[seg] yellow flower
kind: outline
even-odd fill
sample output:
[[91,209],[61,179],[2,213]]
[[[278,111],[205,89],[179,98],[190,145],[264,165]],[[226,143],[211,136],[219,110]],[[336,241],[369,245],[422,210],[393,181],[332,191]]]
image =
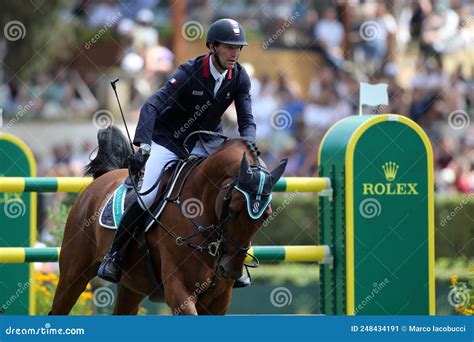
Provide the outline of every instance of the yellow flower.
[[39,282],[43,282],[47,281],[47,279],[46,275],[40,272],[36,274],[35,279],[36,280]]
[[92,293],[88,292],[85,292],[81,294],[81,298],[85,299],[86,300],[92,299],[93,296]]
[[48,282],[49,281],[55,282],[53,281],[57,280],[57,276],[53,273],[49,273],[51,274],[48,274],[46,278],[47,278]]
[[456,284],[458,279],[457,276],[458,275],[455,275],[451,276],[451,284],[454,285]]

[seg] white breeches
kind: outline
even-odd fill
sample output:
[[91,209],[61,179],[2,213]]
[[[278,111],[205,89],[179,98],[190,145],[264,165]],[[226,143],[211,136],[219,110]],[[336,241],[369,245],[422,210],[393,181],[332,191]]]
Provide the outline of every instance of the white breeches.
[[[174,153],[161,145],[152,142],[150,156],[146,163],[142,186],[140,192],[145,192],[150,189],[158,178],[162,170],[167,163],[172,160],[179,160],[178,156]],[[209,147],[205,148],[199,139],[191,152],[194,155],[207,157],[207,156],[214,151],[209,151]],[[148,209],[152,206],[157,194],[159,186],[156,186],[149,194],[141,196],[141,199]],[[144,209],[141,201],[139,201],[140,206]]]

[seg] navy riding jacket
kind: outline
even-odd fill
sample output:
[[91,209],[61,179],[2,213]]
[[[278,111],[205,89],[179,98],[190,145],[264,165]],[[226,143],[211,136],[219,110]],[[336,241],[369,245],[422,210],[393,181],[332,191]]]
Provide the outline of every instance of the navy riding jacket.
[[[181,65],[168,82],[146,101],[141,110],[134,140],[134,144],[138,146],[142,143],[148,143],[152,141],[167,148],[182,158],[187,155],[183,146],[184,139],[191,133],[198,130],[207,130],[222,133],[221,117],[230,104],[235,101],[240,136],[255,142],[256,136],[256,127],[251,109],[250,84],[250,79],[244,68],[237,62],[233,69],[229,69],[215,97],[214,94],[215,81],[210,71],[210,54],[193,59]],[[196,134],[188,140],[188,149],[192,150],[197,138]]]

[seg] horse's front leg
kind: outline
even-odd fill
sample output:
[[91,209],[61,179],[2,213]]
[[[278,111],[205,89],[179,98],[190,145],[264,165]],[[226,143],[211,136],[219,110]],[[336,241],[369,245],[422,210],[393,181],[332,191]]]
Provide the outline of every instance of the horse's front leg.
[[197,298],[193,293],[186,288],[182,282],[174,278],[164,282],[165,301],[172,311],[172,315],[197,315],[196,302]]
[[[164,293],[165,301],[172,311],[172,315],[197,315],[197,311],[195,306],[196,302],[196,296],[193,296],[192,291],[188,289],[184,281],[186,273],[174,263],[166,262],[168,263],[162,263],[162,270],[161,274]],[[171,259],[168,255],[167,261]],[[166,257],[163,254],[162,257]]]
[[197,302],[196,307],[199,315],[225,315],[231,302],[233,286],[234,281],[220,278],[217,282],[215,288],[211,292],[206,294]]

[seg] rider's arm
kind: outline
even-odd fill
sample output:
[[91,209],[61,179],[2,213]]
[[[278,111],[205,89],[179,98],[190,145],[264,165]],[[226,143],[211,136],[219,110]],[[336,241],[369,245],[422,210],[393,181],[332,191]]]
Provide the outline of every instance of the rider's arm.
[[186,73],[181,67],[158,91],[147,99],[141,109],[133,144],[140,147],[140,143],[151,144],[154,126],[156,118],[159,116],[171,107],[178,104],[178,99],[185,85]]
[[240,136],[249,140],[254,141],[256,140],[256,127],[252,113],[251,99],[250,92],[251,83],[249,77],[244,68],[242,68],[239,73],[239,81],[238,92],[235,98],[235,104],[237,115],[237,119]]

